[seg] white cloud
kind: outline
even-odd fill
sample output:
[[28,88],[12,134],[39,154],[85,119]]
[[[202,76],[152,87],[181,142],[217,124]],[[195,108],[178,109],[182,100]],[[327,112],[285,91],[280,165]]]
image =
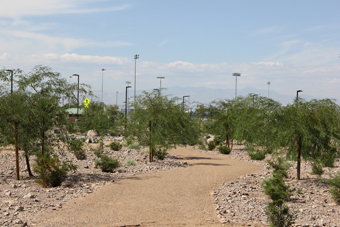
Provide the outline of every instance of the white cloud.
[[257,30],[253,32],[252,31],[252,35],[256,36],[265,35],[267,34],[280,32],[284,30],[284,28],[283,27],[271,26],[272,27],[268,27],[263,29]]
[[14,18],[18,19],[27,16],[39,16],[59,14],[65,14],[88,13],[124,10],[132,6],[128,4],[120,6],[104,8],[85,8],[84,4],[94,2],[98,2],[98,0],[44,0],[2,0],[0,10],[0,17],[7,18]]

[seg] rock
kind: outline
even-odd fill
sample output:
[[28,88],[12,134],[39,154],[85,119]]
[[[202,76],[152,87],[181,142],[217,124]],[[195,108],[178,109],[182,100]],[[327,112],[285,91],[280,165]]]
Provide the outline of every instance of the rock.
[[93,130],[89,130],[87,133],[87,137],[91,137],[98,136],[98,133],[97,132]]
[[13,223],[18,224],[23,224],[23,221],[19,219],[20,220],[18,220]]
[[19,206],[15,208],[15,212],[23,211],[24,209],[24,207],[20,206]]
[[35,195],[31,193],[28,194],[23,197],[24,199],[29,198],[35,198]]

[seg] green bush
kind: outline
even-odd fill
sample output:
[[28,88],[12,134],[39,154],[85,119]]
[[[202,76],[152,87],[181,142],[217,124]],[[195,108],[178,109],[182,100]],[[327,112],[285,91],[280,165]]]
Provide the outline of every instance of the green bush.
[[76,166],[70,163],[65,162],[61,163],[59,159],[56,156],[52,157],[48,155],[41,156],[36,159],[36,164],[34,164],[34,171],[39,174],[38,178],[36,182],[44,187],[55,187],[60,186],[62,182],[66,179],[67,173],[72,170],[76,170]]
[[225,146],[221,146],[219,147],[218,148],[219,152],[222,154],[230,154],[231,153],[231,149],[229,147]]
[[288,176],[287,170],[290,166],[279,157],[276,163],[269,161],[268,162],[273,169],[274,167],[273,176],[270,178],[266,179],[261,182],[261,186],[265,189],[265,194],[269,196],[272,202],[267,203],[266,209],[266,213],[268,217],[268,221],[271,227],[287,227],[292,225],[297,217],[297,211],[290,212],[289,207],[284,205],[284,201],[289,197],[290,189],[289,191],[290,186],[286,185],[283,178]]
[[198,149],[201,150],[207,150],[206,146],[202,145],[199,145]]
[[95,156],[99,158],[101,157],[104,152],[104,150],[98,150],[94,152]]
[[163,160],[167,154],[166,150],[164,149],[158,148],[160,149],[155,149],[154,154],[152,154],[156,157],[158,158],[156,159]]
[[312,167],[312,174],[315,175],[321,176],[324,172],[322,164],[318,162],[313,162]]
[[124,165],[127,166],[135,166],[136,164],[134,160],[127,160]]
[[120,167],[120,164],[118,160],[107,156],[105,155],[101,155],[100,158],[100,160],[96,160],[95,162],[95,166],[101,168],[102,171],[105,172],[113,172],[113,169]]
[[330,174],[329,173],[330,179],[323,179],[321,180],[329,183],[329,190],[328,190],[336,204],[340,205],[340,172],[337,172],[335,176],[333,176]]
[[208,144],[208,150],[211,151],[215,149],[216,147],[215,142],[214,141],[210,141]]
[[127,138],[126,141],[127,146],[131,145],[132,143],[133,145],[133,140],[131,138]]
[[72,139],[70,142],[70,149],[74,154],[78,160],[85,160],[86,158],[86,154],[84,150],[83,151],[82,147],[84,143],[84,141],[82,140]]
[[215,146],[219,146],[222,142],[222,140],[221,136],[215,136],[214,139]]
[[138,149],[136,150],[140,149],[140,145],[138,143],[134,143],[127,146],[129,147],[127,148],[132,149]]
[[266,155],[266,152],[263,151],[251,152],[248,151],[248,155],[250,156],[251,160],[264,160]]
[[114,142],[110,143],[110,148],[115,151],[119,151],[122,147],[122,145],[118,142]]

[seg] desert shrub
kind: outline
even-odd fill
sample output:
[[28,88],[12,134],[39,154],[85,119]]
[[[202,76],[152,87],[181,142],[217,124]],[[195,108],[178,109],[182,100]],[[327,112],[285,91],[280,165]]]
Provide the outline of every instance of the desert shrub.
[[124,165],[127,166],[135,166],[136,164],[134,160],[127,160]]
[[110,143],[110,148],[115,151],[119,151],[122,147],[122,145],[118,142],[114,142]]
[[221,154],[230,154],[231,153],[231,149],[229,147],[225,146],[219,146],[218,149]]
[[95,166],[100,168],[103,172],[113,172],[113,169],[120,167],[120,164],[118,160],[107,156],[105,155],[101,155],[100,158],[100,160],[96,160],[95,162]]
[[268,203],[265,209],[268,217],[268,221],[271,227],[287,227],[292,225],[297,217],[297,213],[295,209],[292,213],[288,206],[284,205],[284,201],[289,197],[290,189],[289,191],[290,186],[286,185],[283,178],[288,176],[287,171],[289,165],[280,158],[279,157],[277,163],[269,161],[268,162],[273,169],[274,167],[273,176],[270,178],[266,179],[261,182],[261,186],[265,189],[265,194],[269,196],[272,201]]
[[76,166],[70,163],[65,162],[61,163],[57,156],[53,156],[55,157],[50,157],[50,156],[46,154],[43,156],[39,156],[36,160],[36,164],[34,164],[34,171],[39,174],[38,178],[36,182],[44,187],[56,187],[61,185],[61,184],[66,178],[68,172],[76,169]]
[[95,156],[99,158],[101,157],[104,152],[104,150],[98,150],[94,152]]
[[324,172],[322,164],[319,162],[315,162],[317,161],[313,162],[312,167],[312,174],[315,175],[321,176]]
[[212,151],[213,150],[216,148],[215,142],[214,141],[210,141],[208,144],[208,150]]
[[204,145],[199,145],[198,149],[201,150],[207,150],[206,146]]
[[137,143],[133,143],[127,146],[129,147],[127,148],[132,149],[140,149],[140,145]]
[[216,146],[218,146],[222,143],[222,139],[221,136],[215,136],[214,138],[214,142]]
[[328,190],[331,195],[333,200],[339,205],[340,205],[340,172],[338,172],[333,176],[330,174],[329,173],[330,179],[322,179],[322,181],[330,183],[329,184],[329,190]]
[[164,149],[158,148],[157,150],[156,148],[153,155],[156,157],[158,158],[156,159],[163,160],[167,154],[166,150]]
[[109,136],[116,137],[114,136],[119,136],[119,134],[117,132],[113,131],[109,133],[111,135]]
[[263,151],[251,152],[248,150],[248,155],[250,156],[251,160],[264,160],[266,155],[266,152]]
[[129,145],[133,144],[133,140],[131,138],[127,138],[126,141],[126,145],[129,146]]
[[73,139],[70,142],[70,149],[74,154],[78,160],[85,160],[86,158],[86,154],[84,150],[83,151],[82,147],[84,143],[84,141],[83,140]]

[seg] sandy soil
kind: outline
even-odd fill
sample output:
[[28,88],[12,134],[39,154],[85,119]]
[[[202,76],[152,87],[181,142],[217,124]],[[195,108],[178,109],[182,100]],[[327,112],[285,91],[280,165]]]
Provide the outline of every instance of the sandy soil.
[[136,175],[102,187],[95,192],[86,197],[76,199],[59,209],[53,210],[36,217],[35,226],[221,226],[226,224],[220,224],[213,205],[213,190],[226,182],[235,180],[239,176],[261,171],[261,167],[255,164],[232,159],[227,156],[219,156],[197,152],[192,148],[178,148],[168,152],[172,155],[176,155],[189,163],[189,167],[141,175]]

